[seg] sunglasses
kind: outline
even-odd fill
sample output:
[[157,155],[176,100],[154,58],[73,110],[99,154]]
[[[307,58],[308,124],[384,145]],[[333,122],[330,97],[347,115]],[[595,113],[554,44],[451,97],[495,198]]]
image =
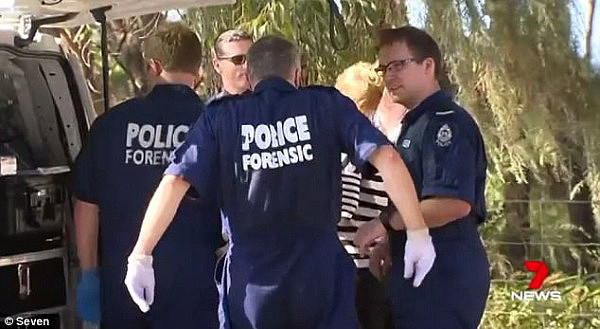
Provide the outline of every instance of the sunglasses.
[[245,54],[240,54],[238,55],[228,56],[220,57],[216,57],[220,60],[227,60],[231,61],[234,65],[241,65],[245,63],[246,63],[247,57]]

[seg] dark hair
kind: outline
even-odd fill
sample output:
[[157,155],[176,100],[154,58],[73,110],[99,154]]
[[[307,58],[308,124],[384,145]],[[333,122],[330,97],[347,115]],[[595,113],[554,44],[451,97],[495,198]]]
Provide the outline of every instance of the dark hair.
[[250,48],[248,52],[248,73],[251,78],[258,80],[266,78],[270,76],[276,76],[288,79],[291,71],[294,67],[299,66],[300,57],[296,45],[290,41],[280,36],[265,36],[254,43]]
[[177,72],[183,72],[197,74],[200,68],[202,61],[202,46],[197,34],[185,25],[180,23],[167,23],[163,25],[144,41],[142,46],[143,56],[146,60],[153,59],[160,61],[166,71]]
[[442,77],[444,71],[442,64],[441,52],[438,45],[432,37],[427,32],[409,25],[398,28],[383,29],[378,31],[377,49],[387,46],[397,42],[404,42],[412,53],[417,59],[420,62],[427,58],[432,58],[435,64],[435,75],[438,80]]
[[252,36],[248,33],[244,31],[235,29],[225,31],[218,35],[218,36],[215,40],[213,51],[215,56],[221,56],[225,55],[223,52],[222,44],[224,43],[240,41],[253,41]]

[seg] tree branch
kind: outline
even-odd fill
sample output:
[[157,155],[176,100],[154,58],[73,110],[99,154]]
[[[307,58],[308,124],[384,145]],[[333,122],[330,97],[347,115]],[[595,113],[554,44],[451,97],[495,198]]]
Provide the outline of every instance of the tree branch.
[[588,62],[592,61],[591,60],[592,42],[593,26],[594,18],[595,14],[596,0],[589,0],[590,9],[590,13],[587,18],[588,18],[586,26],[586,49],[584,59]]

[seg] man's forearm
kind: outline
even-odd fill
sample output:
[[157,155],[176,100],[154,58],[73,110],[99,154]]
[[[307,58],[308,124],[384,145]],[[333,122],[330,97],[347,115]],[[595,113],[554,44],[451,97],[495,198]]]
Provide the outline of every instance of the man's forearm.
[[85,202],[77,199],[75,203],[74,215],[76,238],[77,252],[81,269],[84,270],[95,268],[98,266],[98,248],[99,214],[97,205],[92,203]]
[[189,183],[181,178],[170,175],[165,175],[161,181],[150,202],[143,221],[138,239],[132,254],[137,254],[150,255],[158,242],[172,221],[183,197],[190,186]]
[[404,226],[410,230],[422,229],[426,227],[420,207],[412,179],[408,170],[399,155],[392,146],[382,146],[371,155],[370,162],[377,168],[383,179],[386,192],[400,213],[405,222],[392,218],[390,224],[395,229],[400,229]]

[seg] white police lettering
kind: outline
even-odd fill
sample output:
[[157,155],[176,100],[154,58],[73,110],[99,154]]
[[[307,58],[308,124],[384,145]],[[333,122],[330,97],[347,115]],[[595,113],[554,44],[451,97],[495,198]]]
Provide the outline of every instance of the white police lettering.
[[181,145],[185,140],[185,136],[189,129],[188,125],[152,125],[148,124],[140,125],[136,123],[128,123],[127,128],[125,158],[125,164],[142,165],[167,165],[173,157],[175,149]]
[[252,145],[264,152],[255,152],[242,154],[242,163],[244,171],[248,171],[250,168],[254,170],[279,168],[284,166],[313,160],[312,145],[310,144],[311,136],[306,115],[291,117],[281,121],[277,121],[274,125],[268,124],[263,124],[255,125],[245,124],[241,126],[242,146],[241,144],[242,151],[250,151]]

